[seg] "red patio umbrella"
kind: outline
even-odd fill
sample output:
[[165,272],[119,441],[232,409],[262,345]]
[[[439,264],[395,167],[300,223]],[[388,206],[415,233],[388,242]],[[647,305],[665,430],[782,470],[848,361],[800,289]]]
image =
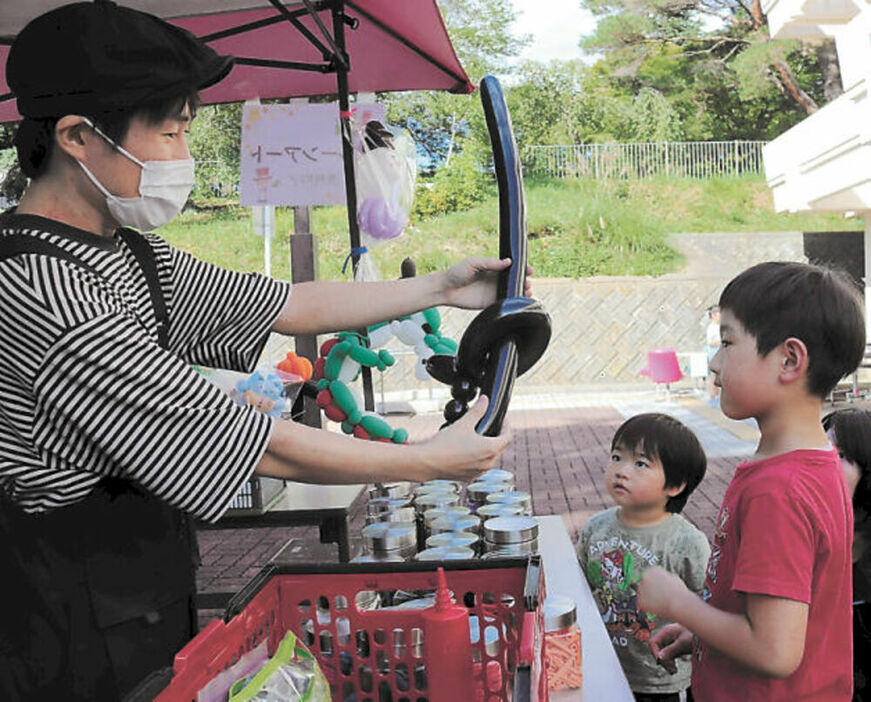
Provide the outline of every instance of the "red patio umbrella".
[[[466,94],[475,90],[453,51],[436,0],[210,0],[122,0],[121,4],[153,14],[185,28],[209,43],[218,53],[236,56],[236,63],[229,76],[200,95],[205,104],[241,101],[257,97],[265,99],[337,94],[340,114],[346,134],[350,134],[349,93],[434,89]],[[0,15],[0,123],[20,119],[5,79],[5,64],[13,38],[31,19],[70,0],[3,0]],[[358,266],[360,244],[351,138],[344,138],[343,150],[350,242],[354,271]],[[367,409],[373,409],[371,378],[364,373],[364,391]]]
[[[121,4],[155,14],[204,38],[219,53],[237,56],[237,64],[224,81],[202,93],[205,104],[238,101],[259,97],[263,99],[338,94],[336,68],[331,65],[340,33],[344,34],[343,50],[348,54],[347,87],[350,93],[408,90],[447,90],[458,93],[470,93],[474,88],[454,53],[435,0],[331,0],[323,2],[252,0],[121,0]],[[31,19],[51,9],[66,4],[66,0],[3,0],[0,14],[0,98],[0,123],[19,119],[5,79],[5,62],[13,37]],[[335,32],[334,13],[344,16],[341,32]]]

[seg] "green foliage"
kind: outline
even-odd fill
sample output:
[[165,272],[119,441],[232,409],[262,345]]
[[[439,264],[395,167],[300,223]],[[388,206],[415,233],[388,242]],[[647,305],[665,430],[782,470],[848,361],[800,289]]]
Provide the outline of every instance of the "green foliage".
[[[764,232],[782,230],[819,231],[861,228],[856,222],[834,215],[774,214],[770,191],[761,176],[697,181],[674,179],[634,181],[601,181],[530,178],[526,182],[530,261],[539,277],[579,277],[597,275],[658,275],[679,269],[682,259],[668,246],[667,235],[672,232],[746,231]],[[440,270],[469,255],[498,256],[498,200],[493,194],[472,208],[424,220],[408,228],[404,235],[377,247],[372,253],[384,278],[399,276],[401,260],[409,255],[415,259],[420,274]],[[243,271],[263,271],[263,240],[252,233],[250,208],[232,207],[206,211],[189,211],[159,231],[166,239],[208,261]],[[340,271],[348,250],[347,219],[343,207],[318,207],[313,210],[312,230],[317,235],[318,277],[325,280],[348,279]],[[277,235],[272,242],[272,275],[284,279],[290,279],[288,235],[294,230],[291,208],[277,208]]]
[[659,90],[652,88],[646,87],[641,89],[634,99],[629,119],[634,140],[639,141],[671,141],[678,140],[680,136],[680,119],[675,109]]
[[472,155],[463,153],[453,159],[450,166],[445,166],[438,170],[433,178],[428,180],[419,179],[413,207],[413,218],[417,220],[468,209],[484,199],[493,189],[492,177],[481,171]]
[[[772,41],[757,5],[733,0],[582,0],[582,4],[599,18],[594,32],[580,41],[585,49],[602,54],[591,71],[616,99],[620,100],[625,119],[611,125],[611,132],[617,140],[636,140],[643,134],[665,133],[678,140],[772,139],[807,115],[804,104],[824,102],[821,68],[816,46],[792,41]],[[650,111],[661,106],[641,97],[648,88],[657,91],[672,110],[667,117]],[[713,28],[700,19],[720,18],[721,24]],[[791,96],[803,91],[809,97],[799,102]],[[774,70],[779,62],[790,70]]]
[[195,202],[202,204],[211,200],[226,198],[234,195],[239,180],[242,104],[234,104],[203,106],[199,108],[196,119],[192,122],[188,141],[191,152],[197,164],[195,185],[190,198]]
[[[518,54],[530,38],[523,36],[515,36],[510,30],[516,14],[510,0],[441,0],[439,4],[450,37],[459,59],[473,81],[488,73],[508,72],[507,59]],[[388,121],[408,129],[421,150],[433,167],[450,162],[454,154],[461,146],[460,142],[469,132],[469,121],[476,118],[480,112],[480,101],[477,95],[455,95],[443,92],[425,91],[421,92],[384,94],[381,98],[387,106]]]

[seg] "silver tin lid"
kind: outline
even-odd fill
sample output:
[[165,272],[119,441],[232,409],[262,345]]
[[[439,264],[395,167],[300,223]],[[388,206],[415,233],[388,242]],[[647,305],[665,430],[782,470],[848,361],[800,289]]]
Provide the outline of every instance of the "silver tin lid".
[[484,502],[489,494],[496,492],[503,492],[508,491],[512,488],[505,483],[489,481],[483,482],[476,482],[469,484],[466,491],[467,497],[470,502]]
[[466,515],[470,514],[470,508],[463,505],[453,505],[437,508],[428,509],[424,514],[424,523],[427,529],[429,528],[433,521],[442,517],[453,515]]
[[415,508],[418,513],[423,513],[432,508],[438,508],[455,505],[459,503],[459,497],[456,493],[450,492],[434,492],[421,495],[415,498]]
[[434,534],[426,539],[426,544],[427,548],[449,547],[457,547],[472,548],[480,541],[480,537],[476,534],[466,531],[458,532],[445,532]]
[[368,491],[369,498],[373,499],[377,497],[400,498],[409,496],[411,492],[411,484],[407,482],[388,482],[386,483],[378,483]]
[[475,515],[467,514],[465,515],[445,515],[435,520],[430,523],[430,529],[433,534],[446,532],[477,531],[480,529],[481,519]]
[[474,559],[475,555],[473,549],[462,547],[442,548],[429,548],[419,552],[414,556],[414,560],[421,561],[467,560]]
[[427,494],[436,493],[441,493],[445,492],[459,494],[459,489],[456,484],[452,482],[433,484],[425,483],[416,487],[413,492],[415,497]]
[[525,509],[531,509],[532,503],[532,499],[530,493],[523,491],[515,490],[511,491],[492,493],[485,500],[489,503],[497,503],[518,504],[522,505]]
[[497,544],[511,544],[530,541],[538,538],[538,523],[533,517],[525,516],[511,516],[509,517],[498,517],[488,520],[483,524],[484,536],[487,541]]
[[524,511],[524,507],[520,504],[500,503],[488,503],[481,506],[476,510],[476,514],[481,517],[485,521],[492,518],[499,517],[523,515]]
[[574,600],[568,597],[557,595],[548,595],[544,602],[545,629],[547,632],[558,631],[565,629],[575,624],[577,620],[577,613],[576,604]]
[[367,515],[366,520],[367,525],[379,522],[415,522],[416,518],[415,510],[411,507],[403,507],[387,511],[372,515]]
[[477,478],[476,481],[483,482],[501,482],[508,483],[512,485],[515,483],[515,476],[513,472],[507,470],[494,468],[486,471]]
[[411,501],[407,498],[376,497],[369,500],[367,504],[367,513],[373,515],[409,506]]
[[434,487],[443,486],[447,486],[457,491],[462,490],[462,485],[459,481],[447,479],[434,479],[423,482],[425,483],[420,484],[423,486],[430,486]]
[[361,532],[364,540],[371,552],[394,551],[416,545],[416,525],[412,523],[400,522],[380,522],[363,527]]

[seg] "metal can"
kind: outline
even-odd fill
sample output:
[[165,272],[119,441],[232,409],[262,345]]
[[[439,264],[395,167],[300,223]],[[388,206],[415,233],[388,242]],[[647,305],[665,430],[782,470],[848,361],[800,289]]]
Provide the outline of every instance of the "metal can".
[[502,503],[487,503],[478,508],[476,514],[481,517],[483,522],[496,517],[519,516],[523,516],[523,508],[520,504]]
[[475,555],[473,549],[462,547],[457,547],[447,548],[441,547],[439,548],[429,548],[419,552],[414,556],[414,560],[419,561],[436,561],[459,560],[467,560],[474,559]]
[[414,501],[415,510],[419,514],[423,514],[428,510],[434,508],[440,508],[450,506],[457,505],[459,501],[459,494],[452,492],[434,492],[422,494],[416,497]]
[[531,516],[532,512],[532,499],[530,493],[523,491],[512,491],[492,493],[488,495],[486,501],[490,504],[496,503],[509,504],[516,504],[521,506],[522,510],[522,514]]
[[467,501],[473,512],[481,505],[486,503],[487,496],[496,492],[507,492],[512,488],[505,483],[490,481],[479,482],[470,483],[466,490],[466,495]]
[[476,533],[480,531],[481,520],[478,516],[470,514],[464,515],[445,515],[433,521],[430,526],[430,530],[431,534],[436,534],[446,532],[463,531],[467,531]]
[[424,482],[420,486],[435,487],[448,487],[458,492],[462,489],[462,485],[459,481],[447,479],[433,479]]
[[402,522],[378,522],[364,527],[361,533],[369,553],[374,555],[395,554],[406,560],[414,555],[417,550],[417,537],[415,524]]
[[483,524],[484,546],[486,552],[505,556],[522,555],[538,552],[538,523],[533,517],[523,516],[514,516],[510,517],[498,517],[488,520]]
[[470,508],[463,505],[454,505],[437,508],[433,508],[426,511],[423,516],[424,521],[424,525],[428,533],[430,529],[432,522],[444,516],[459,515],[467,515],[471,513]]
[[374,515],[371,514],[366,516],[366,523],[371,524],[379,522],[403,522],[414,523],[416,519],[416,513],[412,507],[400,507],[400,508],[382,512]]
[[477,550],[480,539],[479,535],[466,531],[458,532],[443,532],[435,534],[426,539],[426,548],[449,548],[458,547],[469,548],[473,550]]
[[388,482],[386,483],[376,483],[368,492],[369,498],[372,499],[379,497],[397,498],[408,497],[411,492],[411,484],[407,482]]
[[499,482],[509,484],[513,490],[515,483],[515,474],[512,472],[507,470],[494,468],[486,471],[477,478],[475,482]]
[[407,507],[411,504],[409,498],[376,497],[369,500],[367,504],[367,514],[372,515],[376,515],[383,512],[392,511],[403,507]]
[[413,492],[414,496],[416,497],[427,494],[441,492],[445,492],[459,494],[460,490],[457,483],[451,481],[447,481],[443,483],[424,483],[416,487]]

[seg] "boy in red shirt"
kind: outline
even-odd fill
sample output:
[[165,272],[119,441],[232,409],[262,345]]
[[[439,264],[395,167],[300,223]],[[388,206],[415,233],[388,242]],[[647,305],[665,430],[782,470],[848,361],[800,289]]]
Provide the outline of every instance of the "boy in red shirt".
[[722,345],[709,366],[721,391],[721,410],[731,419],[755,418],[762,434],[755,457],[737,467],[719,512],[702,600],[688,590],[680,579],[658,567],[647,570],[638,587],[638,607],[676,621],[651,639],[654,655],[664,660],[693,651],[692,691],[697,702],[728,700],[769,702],[802,700],[849,701],[852,687],[851,614],[851,555],[853,516],[837,452],[830,444],[820,422],[821,402],[840,379],[858,366],[865,349],[863,307],[851,282],[831,271],[799,263],[763,263],[748,269],[729,283],[720,297]]

